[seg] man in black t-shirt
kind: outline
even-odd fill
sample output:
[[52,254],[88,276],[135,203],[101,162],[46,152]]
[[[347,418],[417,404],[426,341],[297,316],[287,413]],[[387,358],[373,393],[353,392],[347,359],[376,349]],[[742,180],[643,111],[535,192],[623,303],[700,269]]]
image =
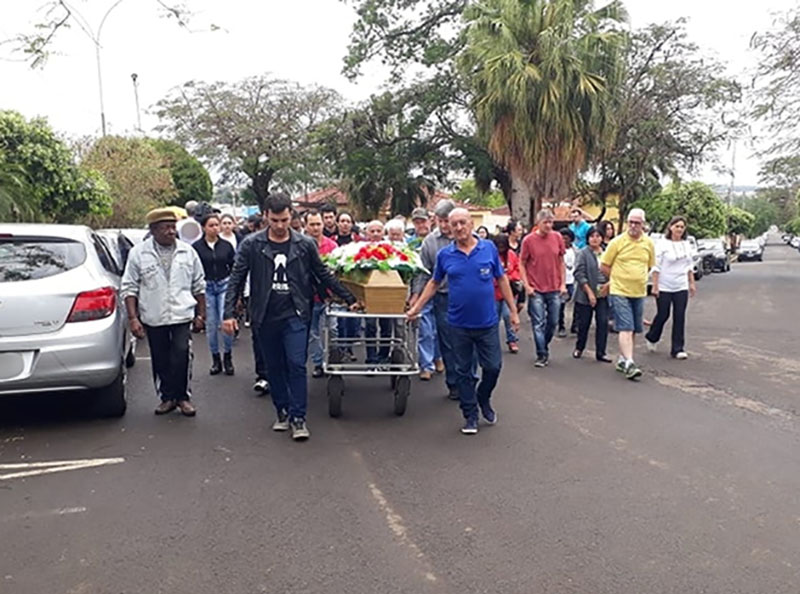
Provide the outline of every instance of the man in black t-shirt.
[[268,225],[266,230],[251,234],[241,244],[237,253],[226,296],[223,331],[232,335],[237,326],[234,314],[236,301],[244,286],[246,276],[250,273],[250,309],[253,331],[256,335],[267,366],[267,373],[277,417],[272,427],[276,431],[290,431],[294,440],[306,440],[310,434],[306,424],[307,382],[306,367],[309,329],[314,295],[319,291],[330,290],[355,308],[356,298],[340,284],[321,260],[315,240],[291,230],[291,199],[283,193],[269,196],[265,207]]

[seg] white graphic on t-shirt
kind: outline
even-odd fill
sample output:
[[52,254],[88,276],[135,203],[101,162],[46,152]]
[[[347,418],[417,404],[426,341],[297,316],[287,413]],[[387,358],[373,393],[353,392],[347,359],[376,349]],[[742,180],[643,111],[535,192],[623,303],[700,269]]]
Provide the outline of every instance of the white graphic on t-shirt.
[[289,293],[289,288],[286,270],[286,266],[287,258],[285,254],[277,254],[275,257],[275,268],[273,276],[272,290],[278,292],[285,293]]

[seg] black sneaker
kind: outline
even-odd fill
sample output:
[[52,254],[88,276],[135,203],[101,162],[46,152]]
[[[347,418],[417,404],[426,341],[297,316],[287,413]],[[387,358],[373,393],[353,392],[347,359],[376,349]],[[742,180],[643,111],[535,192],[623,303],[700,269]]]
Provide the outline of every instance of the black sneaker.
[[543,357],[541,357],[536,359],[534,366],[538,368],[543,368],[547,366],[548,364],[548,359]]
[[497,424],[498,416],[490,404],[485,405],[480,407],[482,415],[487,424],[492,425]]
[[291,436],[293,440],[298,441],[307,440],[310,436],[310,432],[307,427],[305,419],[299,418],[295,418],[290,421],[291,430],[292,432]]
[[471,417],[465,421],[465,423],[461,430],[461,433],[467,435],[473,435],[478,433],[478,421],[477,417]]
[[290,421],[289,423],[288,413],[284,410],[277,412],[277,417],[275,421],[272,426],[272,430],[280,432],[288,431],[290,427]]
[[311,376],[314,378],[321,378],[325,376],[322,366],[315,366]]
[[258,378],[253,386],[253,390],[260,393],[260,395],[269,394],[270,390],[269,384],[267,380],[262,378]]
[[457,401],[461,398],[459,396],[457,387],[448,387],[448,396],[447,394],[448,399],[455,401]]
[[567,333],[565,328],[559,328],[557,332],[557,337],[560,338],[565,338],[567,337]]

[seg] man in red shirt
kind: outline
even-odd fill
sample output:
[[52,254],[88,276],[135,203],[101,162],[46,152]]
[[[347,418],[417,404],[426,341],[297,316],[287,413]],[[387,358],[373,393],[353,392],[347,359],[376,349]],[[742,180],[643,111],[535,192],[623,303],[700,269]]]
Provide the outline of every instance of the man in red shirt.
[[[328,319],[325,313],[325,303],[319,296],[315,294],[309,336],[309,347],[311,359],[314,366],[312,377],[319,378],[325,376],[322,365],[323,355],[320,330]],[[305,226],[306,234],[316,241],[320,255],[327,254],[338,247],[337,242],[323,234],[324,227],[322,214],[314,209],[305,214]],[[329,324],[329,331],[335,336],[336,324]]]
[[553,231],[554,215],[550,210],[544,209],[537,214],[536,220],[537,224],[536,229],[523,239],[520,260],[520,275],[528,297],[528,310],[532,321],[534,340],[536,351],[536,367],[546,367],[549,359],[549,345],[557,327],[562,295],[566,295],[567,291],[565,283],[566,275],[564,259],[565,245],[561,234]]

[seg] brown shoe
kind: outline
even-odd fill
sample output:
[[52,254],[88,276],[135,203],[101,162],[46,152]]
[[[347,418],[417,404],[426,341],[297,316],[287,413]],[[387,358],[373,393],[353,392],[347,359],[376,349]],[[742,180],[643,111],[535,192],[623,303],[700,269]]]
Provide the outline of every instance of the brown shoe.
[[430,381],[432,377],[432,372],[428,370],[424,370],[420,371],[419,376],[420,380],[425,381]]
[[170,413],[176,409],[177,405],[176,401],[172,400],[168,400],[166,401],[162,401],[160,405],[154,411],[156,415],[162,415]]
[[435,369],[437,373],[442,373],[445,371],[445,367],[442,359],[436,359],[435,362]]
[[193,405],[189,400],[182,400],[177,402],[177,406],[180,410],[183,415],[191,417],[196,415],[196,409]]

